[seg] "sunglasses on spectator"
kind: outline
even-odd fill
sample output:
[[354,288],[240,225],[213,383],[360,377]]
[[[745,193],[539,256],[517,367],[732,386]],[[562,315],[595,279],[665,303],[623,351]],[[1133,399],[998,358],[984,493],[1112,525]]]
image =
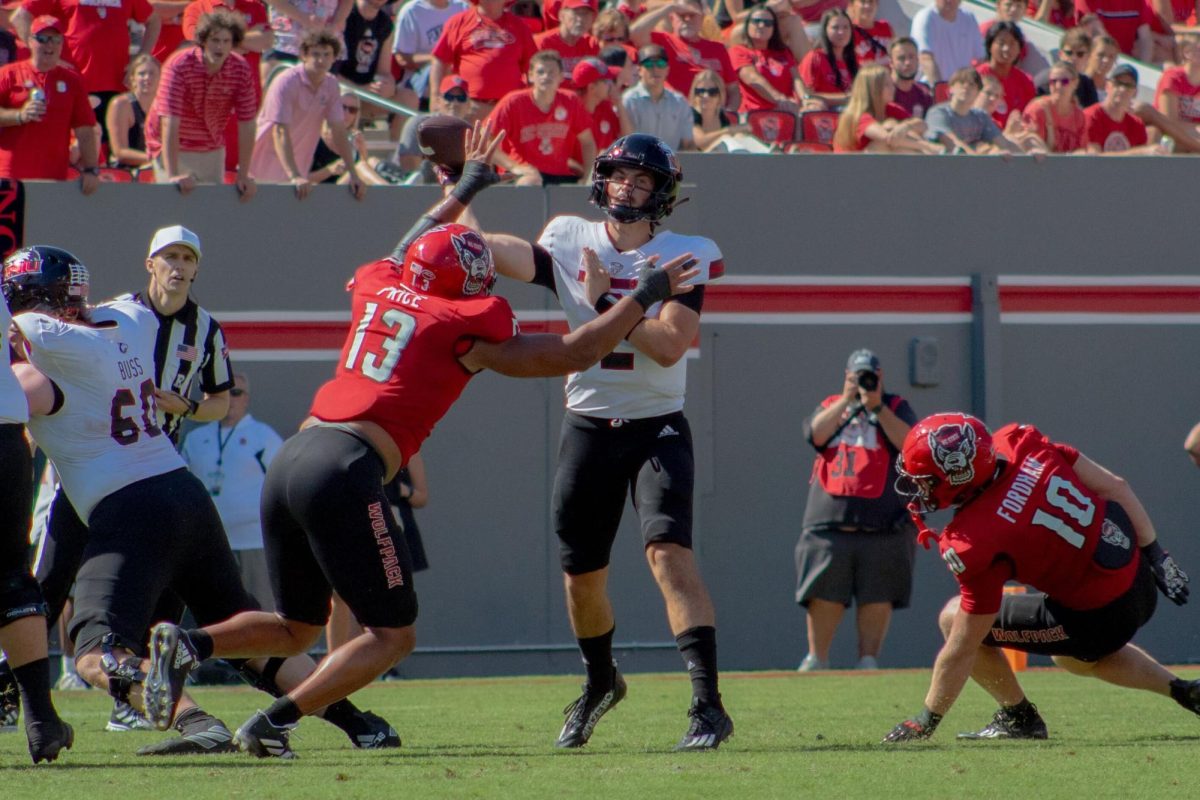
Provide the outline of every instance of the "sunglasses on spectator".
[[693,91],[698,96],[705,96],[718,97],[720,94],[720,89],[715,87],[709,88],[696,87]]
[[34,40],[42,44],[51,44],[63,41],[63,35],[56,33],[40,33],[33,36]]
[[236,388],[232,388],[230,392],[231,397],[240,397],[246,395],[247,393],[246,389]]
[[1076,58],[1080,58],[1088,55],[1088,50],[1073,50],[1063,49],[1061,52],[1069,57]]
[[1048,83],[1052,86],[1066,86],[1070,84],[1072,80],[1072,78],[1065,76],[1061,77],[1051,77]]
[[648,68],[664,68],[668,67],[668,61],[664,58],[653,58],[651,59],[646,59],[640,62],[640,66]]
[[342,107],[345,112],[356,113],[360,111],[360,106],[347,104],[342,104]]
[[447,102],[462,103],[466,103],[468,100],[468,95],[464,92],[448,92],[443,95],[443,99]]
[[775,23],[771,18],[751,18],[749,21],[749,25],[773,27]]

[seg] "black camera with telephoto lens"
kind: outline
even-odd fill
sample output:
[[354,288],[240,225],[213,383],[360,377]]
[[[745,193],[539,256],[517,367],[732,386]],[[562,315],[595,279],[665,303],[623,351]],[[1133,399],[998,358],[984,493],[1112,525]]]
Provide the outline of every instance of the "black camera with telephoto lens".
[[872,371],[861,371],[857,373],[856,381],[858,386],[862,389],[869,392],[874,391],[879,387],[879,378],[878,374]]

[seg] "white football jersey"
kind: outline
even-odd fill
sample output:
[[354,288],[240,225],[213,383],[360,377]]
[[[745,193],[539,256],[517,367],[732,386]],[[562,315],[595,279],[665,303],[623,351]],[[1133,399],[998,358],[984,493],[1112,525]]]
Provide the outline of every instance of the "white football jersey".
[[[643,247],[621,253],[613,245],[602,222],[595,222],[572,216],[560,216],[549,221],[538,243],[553,256],[557,293],[571,330],[597,317],[592,304],[588,302],[583,281],[583,247],[589,247],[596,252],[612,277],[612,293],[619,296],[630,294],[636,287],[638,270],[653,256],[659,256],[659,266],[684,253],[691,253],[698,261],[699,275],[690,282],[702,285],[718,278],[724,273],[723,257],[714,242],[706,237],[680,235],[666,230],[660,231]],[[617,369],[596,364],[586,371],[569,375],[566,382],[566,404],[568,409],[580,414],[612,419],[639,419],[676,412],[683,408],[686,383],[686,358],[669,367],[662,367],[627,342],[622,342],[613,353],[631,355],[633,364]],[[660,303],[647,310],[646,317],[657,318],[662,309]]]
[[28,405],[22,389],[11,368],[10,351],[7,340],[7,332],[9,331],[12,319],[4,297],[0,294],[0,331],[6,338],[0,342],[0,424],[20,424],[28,421]]
[[31,416],[27,429],[56,466],[63,489],[81,519],[86,522],[96,504],[111,493],[138,481],[186,466],[158,424],[154,392],[154,348],[158,321],[150,310],[134,302],[117,301],[92,309],[91,325],[69,324],[39,313],[18,314],[15,321],[30,344],[30,362],[57,385],[64,395],[61,408],[51,416]]

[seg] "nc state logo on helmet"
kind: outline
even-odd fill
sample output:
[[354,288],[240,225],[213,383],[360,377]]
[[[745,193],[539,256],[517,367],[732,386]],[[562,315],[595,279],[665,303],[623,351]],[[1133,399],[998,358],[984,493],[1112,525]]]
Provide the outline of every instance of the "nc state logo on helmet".
[[77,318],[83,313],[89,293],[90,277],[87,268],[72,254],[62,249],[46,246],[34,246],[15,251],[4,260],[2,274],[2,290],[10,310],[14,314],[24,311],[37,311],[68,319]]
[[448,224],[433,228],[421,236],[409,247],[402,270],[401,282],[418,293],[452,299],[489,295],[496,279],[494,263],[491,250],[486,241],[477,231],[461,224]]
[[917,423],[906,436],[897,463],[898,478],[895,487],[897,492],[911,499],[915,512],[924,513],[939,509],[958,506],[973,493],[991,480],[996,470],[996,456],[990,432],[980,420],[970,415],[959,413],[943,413],[930,416]]

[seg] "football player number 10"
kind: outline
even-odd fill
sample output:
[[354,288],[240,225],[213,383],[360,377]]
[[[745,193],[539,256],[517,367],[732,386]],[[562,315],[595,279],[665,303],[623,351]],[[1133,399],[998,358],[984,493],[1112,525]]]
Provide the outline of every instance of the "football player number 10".
[[[396,308],[388,308],[380,317],[381,323],[389,330],[393,330],[392,335],[382,340],[383,354],[373,353],[369,351],[363,352],[361,362],[357,368],[365,376],[377,382],[386,383],[416,329],[416,321],[414,317]],[[365,306],[364,312],[356,327],[355,334],[344,365],[347,370],[354,370],[364,343],[366,335],[379,309],[379,303],[368,302]]]
[[[1057,475],[1051,476],[1046,492],[1046,499],[1049,504],[1062,512],[1085,530],[1094,519],[1095,506],[1092,500],[1084,494],[1070,481]],[[1042,509],[1037,509],[1030,522],[1050,529],[1075,548],[1082,548],[1086,540],[1084,534],[1063,519]]]

